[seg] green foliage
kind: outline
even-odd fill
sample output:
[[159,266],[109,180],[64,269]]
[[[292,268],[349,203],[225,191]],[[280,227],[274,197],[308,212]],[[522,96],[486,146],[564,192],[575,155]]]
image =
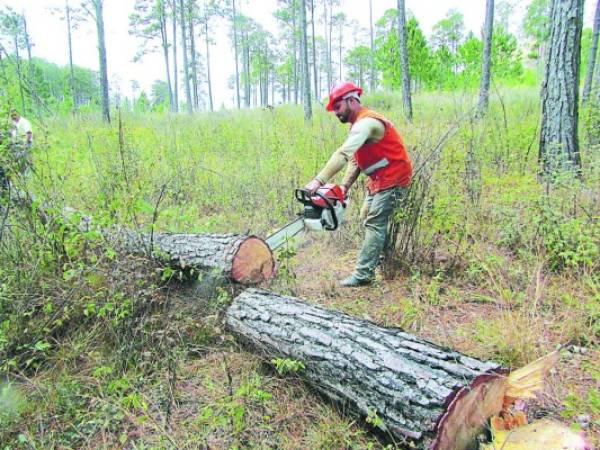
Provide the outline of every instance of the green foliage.
[[371,52],[370,48],[364,45],[360,45],[350,50],[345,57],[344,61],[348,69],[348,74],[349,78],[360,86],[365,85],[366,77],[367,77],[370,65],[370,58]]
[[528,55],[532,58],[538,58],[540,49],[549,37],[549,20],[550,20],[548,12],[549,4],[548,0],[533,0],[528,4],[523,24],[523,29],[527,37],[531,38],[533,43],[532,48],[532,52]]
[[541,204],[540,214],[535,219],[538,226],[538,231],[546,251],[550,268],[554,270],[566,268],[576,268],[590,269],[596,266],[600,256],[600,224],[597,219],[591,221],[580,218],[566,217],[554,208],[546,204]]
[[568,394],[563,402],[564,408],[561,412],[561,415],[566,418],[573,419],[579,415],[588,413],[596,417],[600,417],[600,394],[595,388],[589,388],[584,398],[574,393]]
[[[22,109],[21,98],[21,92],[23,91],[23,102],[25,106],[24,113],[38,109],[39,102],[43,103],[46,111],[53,110],[65,113],[71,111],[73,105],[80,107],[94,107],[98,104],[100,96],[100,89],[96,73],[91,70],[74,65],[74,82],[76,98],[72,98],[70,86],[70,70],[68,66],[59,66],[40,58],[34,58],[30,61],[20,61],[20,77],[14,56],[10,59],[3,59],[0,63],[0,71],[3,77],[2,88],[7,89],[6,95],[13,106]],[[28,86],[33,86],[35,90],[35,96],[29,95],[32,91]],[[23,86],[22,90],[19,86]]]
[[272,364],[274,364],[277,371],[280,375],[288,373],[296,373],[300,371],[305,369],[305,365],[300,361],[284,358],[276,358],[271,360]]
[[[463,40],[461,16],[455,11],[437,25],[436,31],[430,45],[414,17],[410,17],[407,23],[409,66],[411,78],[415,87],[429,89],[444,89],[473,88],[478,86],[481,76],[483,43],[471,33]],[[382,72],[382,85],[394,89],[400,89],[402,81],[402,74],[399,58],[399,43],[397,31],[397,19],[395,10],[388,10],[377,23],[376,57],[376,67]],[[494,29],[492,45],[492,73],[496,81],[518,83],[523,73],[520,54],[516,37],[501,28]],[[352,76],[356,78],[361,70],[352,70]],[[353,56],[362,48],[357,47],[350,52]],[[351,60],[347,60],[347,64],[355,64],[356,57]],[[361,54],[367,52],[366,47]]]

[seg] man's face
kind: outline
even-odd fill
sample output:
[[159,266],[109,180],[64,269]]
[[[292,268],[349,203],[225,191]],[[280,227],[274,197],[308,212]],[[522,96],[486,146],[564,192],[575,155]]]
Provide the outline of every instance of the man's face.
[[352,112],[347,99],[345,100],[340,100],[336,102],[333,106],[333,111],[339,119],[341,123],[347,123],[349,120]]
[[16,122],[19,120],[20,116],[17,112],[12,112],[11,115],[12,120]]

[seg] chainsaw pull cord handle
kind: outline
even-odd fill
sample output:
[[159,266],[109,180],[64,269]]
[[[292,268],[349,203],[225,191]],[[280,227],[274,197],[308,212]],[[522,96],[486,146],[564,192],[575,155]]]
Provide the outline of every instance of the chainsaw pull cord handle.
[[[333,226],[331,227],[325,226],[324,228],[329,231],[333,231],[337,229],[339,224],[337,216],[335,210],[334,206],[330,199],[325,196],[317,191],[313,194],[319,197],[327,204],[332,216],[333,222]],[[295,189],[295,195],[297,200],[306,205],[311,205],[317,207],[321,207],[313,202],[311,196],[306,189]]]

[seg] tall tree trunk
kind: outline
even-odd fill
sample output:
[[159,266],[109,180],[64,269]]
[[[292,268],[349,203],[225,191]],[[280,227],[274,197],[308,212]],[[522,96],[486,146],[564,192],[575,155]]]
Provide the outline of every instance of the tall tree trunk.
[[[586,73],[582,95],[582,103],[586,103],[588,101],[592,87],[592,82],[598,47],[598,39],[600,31],[600,0],[598,0],[596,5],[595,16],[593,27],[592,41],[590,46],[588,64],[586,69]],[[597,85],[596,88],[600,88]]]
[[[34,76],[34,67],[32,59],[32,47],[29,34],[27,28],[27,22],[24,13],[21,16],[23,30],[23,34],[27,51],[28,59],[28,64],[27,73],[28,81],[31,85],[31,89],[35,92],[37,91],[37,84],[36,79]],[[38,95],[33,96],[37,111],[39,115],[40,103],[40,99]]]
[[78,102],[75,85],[74,68],[73,63],[72,40],[71,14],[71,10],[69,4],[67,0],[65,2],[65,15],[67,23],[68,52],[69,56],[69,77],[70,87],[73,103],[73,110],[76,110],[78,106]]
[[172,18],[172,37],[173,43],[172,47],[173,69],[173,80],[174,84],[173,88],[174,100],[174,112],[179,112],[179,91],[178,80],[177,47],[177,0],[171,0]]
[[596,64],[595,74],[594,78],[593,87],[594,85],[594,90],[596,93],[596,100],[600,105],[600,64]]
[[342,81],[342,41],[343,37],[342,33],[343,27],[342,21],[340,19],[339,28],[339,81]]
[[23,34],[25,41],[28,57],[28,61],[31,62],[32,56],[32,51],[31,46],[30,37],[27,30],[27,23],[24,14],[21,16],[23,28]]
[[159,0],[159,19],[161,38],[161,42],[163,50],[163,55],[165,64],[167,84],[168,84],[169,96],[169,104],[171,112],[175,111],[174,106],[174,95],[171,80],[169,59],[168,50],[169,46],[167,32],[167,22],[166,13],[164,5],[164,0]]
[[491,71],[491,55],[493,31],[494,9],[494,0],[487,0],[486,5],[486,11],[483,41],[483,50],[482,73],[480,85],[479,100],[477,109],[479,116],[483,116],[486,112],[488,108]]
[[184,88],[186,96],[186,107],[189,114],[193,114],[193,108],[191,94],[189,74],[188,54],[187,47],[187,34],[186,30],[185,9],[184,0],[179,0],[180,25],[181,31],[182,50],[183,56],[183,72]]
[[373,91],[375,90],[375,73],[374,50],[374,36],[373,21],[372,0],[369,0],[369,7],[370,29],[370,86],[370,90]]
[[[325,24],[329,24],[329,30],[326,30],[326,36],[328,36],[327,43],[327,89],[330,90],[333,86],[333,2],[329,0],[329,20],[326,16]],[[327,16],[327,11],[325,11],[325,15]],[[323,3],[326,4],[327,0]]]
[[22,78],[21,64],[21,60],[19,52],[19,43],[18,32],[16,29],[13,38],[15,53],[15,57],[19,86],[21,105],[21,113],[26,114],[25,94],[24,93],[23,84],[24,82]]
[[110,124],[109,97],[109,92],[107,70],[107,63],[105,39],[105,35],[103,13],[103,4],[104,0],[92,0],[95,8],[95,17],[97,28],[100,74],[100,78],[102,93],[102,108],[104,120]]
[[313,66],[314,90],[315,100],[318,100],[320,97],[318,87],[318,78],[317,57],[316,55],[317,51],[315,41],[315,30],[314,7],[314,0],[311,0],[311,17],[312,39],[312,46]]
[[[206,62],[207,80],[209,100],[209,106],[211,113],[214,109],[213,102],[212,85],[211,81],[210,58],[210,43],[208,25],[208,16],[206,16],[204,21],[205,29],[206,56]],[[205,6],[205,12],[206,10],[206,4]]]
[[293,51],[292,49],[293,57],[293,68],[294,90],[294,103],[297,104],[298,103],[299,91],[298,62],[297,53],[297,27],[296,14],[297,10],[296,5],[297,0],[291,0],[292,14],[292,41]]
[[544,81],[542,87],[542,119],[540,136],[539,159],[546,175],[552,175],[559,171],[573,171],[579,176],[581,168],[578,135],[578,105],[580,66],[580,51],[583,14],[583,0],[554,0],[550,17],[551,31],[550,35]]
[[397,4],[398,10],[398,33],[399,37],[400,59],[402,72],[403,102],[406,116],[409,121],[412,121],[412,113],[413,115],[411,97],[410,76],[407,46],[407,32],[406,25],[405,4],[405,0],[398,0]]
[[197,55],[195,43],[195,23],[196,7],[195,0],[188,0],[188,32],[190,44],[190,57],[191,79],[193,109],[198,110],[199,99],[198,90],[197,58]]
[[237,108],[240,109],[241,105],[240,101],[239,70],[238,40],[237,29],[237,18],[235,4],[235,0],[232,0],[232,22],[234,38],[235,71],[236,71],[235,75],[236,97],[237,104]]
[[301,0],[301,14],[300,18],[302,30],[301,31],[302,40],[301,44],[302,48],[303,83],[303,93],[304,115],[305,121],[310,121],[312,117],[311,90],[310,73],[308,62],[308,45],[307,32],[306,9],[306,0]]
[[251,91],[250,68],[250,63],[249,44],[248,39],[247,30],[242,30],[242,44],[243,56],[244,80],[244,99],[245,107],[248,108],[251,106]]

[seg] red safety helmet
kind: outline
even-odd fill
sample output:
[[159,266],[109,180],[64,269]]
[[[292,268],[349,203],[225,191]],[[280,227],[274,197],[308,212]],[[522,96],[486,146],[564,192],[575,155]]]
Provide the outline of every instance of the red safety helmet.
[[344,97],[345,95],[355,91],[357,92],[358,96],[362,95],[363,89],[351,82],[343,81],[333,86],[330,93],[328,105],[326,107],[326,111],[333,111],[333,107],[336,102]]

